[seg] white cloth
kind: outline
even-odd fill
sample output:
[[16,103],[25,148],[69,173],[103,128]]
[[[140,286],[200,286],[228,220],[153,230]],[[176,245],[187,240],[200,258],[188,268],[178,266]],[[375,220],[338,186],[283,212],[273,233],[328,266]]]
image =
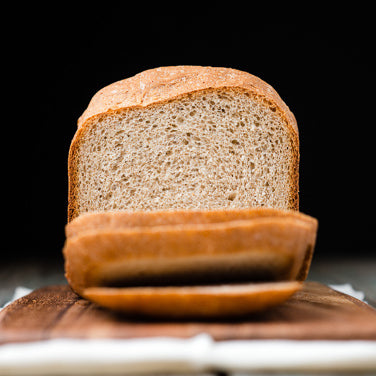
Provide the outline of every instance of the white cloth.
[[363,299],[365,299],[365,295],[364,292],[355,290],[353,289],[352,285],[347,283],[348,284],[343,284],[335,285],[333,284],[328,286],[331,287],[333,289],[351,296],[366,303],[368,303]]
[[14,291],[12,299],[8,302],[2,307],[0,307],[0,311],[8,305],[14,301],[32,292],[32,289],[31,289],[21,286],[17,287],[16,287],[15,291]]
[[[376,341],[305,341],[283,340],[256,340],[216,341],[204,333],[189,339],[162,338],[128,339],[92,339],[88,340],[72,339],[58,339],[27,343],[8,344],[0,346],[0,375],[98,375],[103,374],[110,375],[150,373],[223,371],[228,373],[239,372],[307,372],[354,371],[355,372],[376,371]],[[360,297],[359,292],[354,291],[350,285],[334,286],[342,292],[351,292]],[[31,291],[23,288],[15,290],[15,299],[19,297]]]

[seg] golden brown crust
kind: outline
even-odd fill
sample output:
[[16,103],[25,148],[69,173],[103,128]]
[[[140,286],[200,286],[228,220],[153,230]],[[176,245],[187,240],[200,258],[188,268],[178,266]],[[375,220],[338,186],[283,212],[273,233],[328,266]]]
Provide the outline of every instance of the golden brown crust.
[[292,282],[280,282],[256,284],[212,286],[145,288],[105,288],[97,287],[85,289],[83,296],[103,307],[128,314],[167,318],[222,318],[240,316],[262,311],[282,303],[303,287],[301,282],[290,281]]
[[302,279],[302,265],[306,260],[307,249],[313,249],[316,237],[316,226],[314,221],[310,222],[291,217],[257,217],[247,220],[228,221],[224,223],[169,225],[150,227],[141,227],[113,230],[98,230],[86,231],[79,235],[67,239],[64,249],[66,277],[72,288],[77,292],[81,294],[84,288],[101,285],[105,269],[112,271],[119,270],[123,273],[126,268],[131,268],[126,273],[131,273],[140,262],[147,262],[142,272],[147,274],[151,272],[150,268],[160,265],[164,266],[170,264],[175,271],[177,267],[190,268],[195,271],[198,266],[194,262],[203,258],[209,261],[204,268],[205,273],[212,269],[217,259],[222,257],[245,259],[253,263],[253,256],[260,264],[260,268],[268,267],[265,263],[271,263],[272,268],[281,269],[279,277],[285,279]]
[[293,171],[291,171],[293,192],[290,199],[290,208],[297,210],[299,206],[298,188],[299,174],[299,139],[297,123],[293,114],[274,89],[269,85],[259,78],[243,71],[227,68],[192,66],[171,66],[147,70],[127,79],[116,82],[102,89],[94,95],[88,107],[78,121],[78,129],[73,139],[69,153],[68,166],[69,185],[68,192],[68,222],[79,214],[77,204],[77,153],[83,134],[97,118],[107,114],[136,107],[144,107],[173,100],[188,94],[209,90],[215,90],[225,88],[239,89],[246,92],[255,99],[261,101],[278,113],[284,121],[291,135],[293,141],[291,146],[293,158],[292,165]]
[[65,229],[66,237],[69,238],[79,235],[87,231],[100,230],[115,230],[139,227],[187,224],[204,224],[217,223],[267,217],[285,217],[296,218],[306,222],[316,228],[317,226],[317,220],[309,215],[293,210],[286,210],[271,208],[260,207],[260,208],[226,209],[213,209],[209,210],[205,209],[187,210],[159,210],[147,212],[143,211],[136,212],[126,211],[91,212],[85,213],[74,219],[66,225]]
[[78,120],[78,127],[84,125],[87,120],[95,116],[125,108],[136,107],[145,107],[149,105],[168,101],[186,94],[209,89],[218,89],[227,87],[244,89],[254,96],[269,102],[271,106],[275,106],[275,110],[279,110],[290,126],[298,133],[298,129],[294,115],[273,88],[261,79],[249,73],[230,68],[193,66],[169,66],[146,70],[134,76],[111,84],[98,91],[91,100],[87,109]]

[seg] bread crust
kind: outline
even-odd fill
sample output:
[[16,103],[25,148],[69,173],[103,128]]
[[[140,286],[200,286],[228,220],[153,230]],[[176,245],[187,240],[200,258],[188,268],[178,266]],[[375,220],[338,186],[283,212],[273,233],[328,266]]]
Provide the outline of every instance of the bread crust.
[[287,128],[292,140],[292,154],[293,158],[291,176],[292,176],[291,187],[290,208],[298,211],[299,205],[298,189],[299,185],[299,135],[296,120],[293,114],[274,89],[261,79],[249,73],[230,68],[193,66],[168,66],[147,70],[129,78],[111,84],[98,91],[91,100],[87,108],[78,120],[78,128],[71,143],[68,160],[68,223],[79,214],[77,199],[78,179],[77,175],[78,153],[80,143],[86,131],[90,130],[90,126],[101,116],[138,107],[142,108],[178,99],[184,96],[205,91],[229,88],[247,92],[254,99],[261,102],[279,114]]
[[110,230],[128,229],[140,227],[149,227],[171,225],[200,224],[204,225],[207,224],[228,222],[232,221],[247,220],[268,217],[280,217],[295,218],[305,222],[317,230],[318,223],[317,219],[298,211],[290,210],[284,210],[273,208],[259,207],[261,208],[222,209],[168,210],[144,211],[135,212],[125,211],[90,212],[82,214],[73,220],[65,226],[65,233],[67,238],[71,238],[82,234],[89,231]]
[[259,78],[249,73],[231,68],[195,66],[166,66],[147,70],[126,79],[115,82],[101,89],[94,95],[85,111],[78,120],[78,127],[82,126],[92,117],[121,109],[133,107],[144,107],[154,104],[172,100],[186,94],[208,89],[235,88],[242,88],[257,97],[268,102],[281,112],[289,125],[298,133],[297,123],[293,114],[274,89],[268,84]]
[[290,281],[288,282],[275,282],[255,284],[209,286],[151,288],[110,288],[96,287],[85,289],[83,294],[85,298],[103,307],[128,314],[165,318],[174,318],[179,319],[196,318],[205,319],[238,317],[265,310],[282,303],[288,299],[302,287],[302,282]]

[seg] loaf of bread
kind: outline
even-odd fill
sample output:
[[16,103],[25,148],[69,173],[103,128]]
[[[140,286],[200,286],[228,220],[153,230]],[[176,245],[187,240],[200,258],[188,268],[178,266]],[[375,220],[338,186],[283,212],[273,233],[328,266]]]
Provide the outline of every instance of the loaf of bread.
[[294,115],[272,87],[251,74],[233,69],[195,66],[177,66],[152,69],[110,85],[97,92],[78,122],[78,127],[70,147],[68,162],[69,187],[68,220],[64,250],[66,278],[75,292],[101,306],[130,314],[180,318],[195,317],[203,318],[237,316],[263,310],[283,302],[300,289],[309,269],[315,243],[318,223],[316,219],[299,212],[299,135]]
[[134,76],[107,86],[94,95],[88,107],[78,121],[78,128],[70,148],[68,165],[69,185],[68,221],[86,212],[126,210],[131,211],[145,211],[179,209],[214,209],[260,207],[270,207],[282,209],[298,209],[299,201],[298,190],[299,141],[297,124],[292,113],[273,88],[262,80],[248,73],[233,69],[195,66],[172,66],[148,70]]

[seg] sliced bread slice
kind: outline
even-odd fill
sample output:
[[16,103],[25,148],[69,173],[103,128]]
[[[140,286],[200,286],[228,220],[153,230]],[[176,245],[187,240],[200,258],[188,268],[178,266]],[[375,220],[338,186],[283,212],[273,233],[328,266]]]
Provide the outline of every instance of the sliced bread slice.
[[303,283],[294,281],[286,282],[239,284],[208,286],[171,287],[115,288],[92,287],[84,290],[83,296],[103,307],[130,315],[181,319],[196,318],[200,319],[227,318],[243,316],[254,313],[260,312],[280,304],[290,298],[293,294],[301,289]]
[[218,223],[243,220],[249,220],[254,218],[271,217],[283,217],[296,218],[302,221],[305,221],[314,228],[317,228],[318,220],[301,212],[293,210],[284,210],[272,208],[258,207],[260,208],[224,209],[212,209],[214,210],[201,209],[183,210],[185,209],[145,211],[134,212],[126,210],[121,211],[93,212],[85,213],[76,218],[66,225],[65,232],[67,238],[77,236],[89,231],[104,230],[113,230],[126,229],[138,227],[150,227],[167,225],[206,224]]
[[313,220],[291,216],[279,216],[261,217],[257,216],[249,219],[203,224],[192,223],[111,229],[104,228],[85,231],[67,239],[64,248],[66,277],[73,289],[80,294],[88,287],[176,285],[218,283],[232,283],[238,281],[248,281],[304,280],[308,272],[316,237],[317,223]]

